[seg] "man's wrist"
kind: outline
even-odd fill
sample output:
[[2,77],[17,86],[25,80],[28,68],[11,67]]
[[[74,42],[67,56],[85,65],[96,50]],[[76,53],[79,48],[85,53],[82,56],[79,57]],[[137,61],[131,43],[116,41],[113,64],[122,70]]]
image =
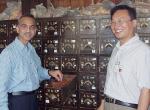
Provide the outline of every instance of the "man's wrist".
[[51,70],[48,70],[48,75],[51,76]]

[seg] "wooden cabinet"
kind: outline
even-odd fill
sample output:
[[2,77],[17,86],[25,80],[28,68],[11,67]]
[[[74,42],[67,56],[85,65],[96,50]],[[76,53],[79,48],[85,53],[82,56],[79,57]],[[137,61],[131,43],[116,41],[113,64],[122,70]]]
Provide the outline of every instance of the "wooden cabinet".
[[[38,97],[41,110],[71,110],[69,109],[76,110],[96,110],[96,107],[99,106],[101,97],[103,94],[103,92],[105,81],[107,64],[109,60],[110,55],[117,41],[111,32],[110,25],[110,21],[109,16],[77,16],[75,17],[69,17],[49,18],[45,18],[37,19],[37,33],[35,38],[31,42],[35,48],[41,59],[44,67],[51,69],[59,69],[65,74],[77,74],[77,79],[76,86],[77,84],[76,92],[69,97],[67,101],[61,105],[57,102],[60,102],[58,92],[57,90],[48,90],[49,93],[52,93],[47,98],[43,89],[45,83],[42,83],[39,89],[37,98]],[[5,21],[0,21],[0,51],[6,47],[14,38],[16,36],[15,27],[16,21],[11,21],[7,20]],[[137,30],[140,34],[142,40],[150,46],[150,32],[148,31],[150,26],[149,16],[146,17],[138,17],[138,22],[139,22]],[[86,6],[90,1],[90,0],[84,0],[84,3],[80,0],[52,0],[54,3],[54,5],[70,6],[74,7],[79,6]],[[22,5],[23,13],[30,13],[29,9],[42,1],[46,4],[47,0],[33,0],[35,1],[27,0],[22,0]],[[55,97],[56,101],[54,105],[50,106],[50,102],[49,98],[53,99]],[[87,2],[84,4],[85,1]]]
[[[35,38],[31,40],[32,45],[34,46],[42,61],[44,67],[51,69],[59,69],[65,74],[73,75],[73,74],[77,75],[76,90],[68,99],[66,102],[60,104],[60,96],[59,98],[60,91],[54,90],[48,89],[50,95],[46,95],[47,93],[43,88],[46,83],[44,82],[39,89],[38,96],[37,96],[39,100],[40,108],[43,108],[51,110],[51,107],[61,109],[62,108],[70,110],[71,109],[75,109],[80,110],[78,109],[95,110],[100,102],[100,97],[103,93],[104,81],[105,83],[106,67],[108,62],[108,58],[116,42],[113,36],[110,36],[111,33],[106,32],[111,32],[108,27],[109,20],[107,16],[103,17],[97,16],[86,17],[82,17],[71,17],[49,18],[45,18],[37,19],[37,33]],[[7,21],[0,21],[0,40],[1,50],[7,46],[16,36],[15,29],[15,25],[16,21],[9,20]],[[106,33],[108,34],[101,35],[101,33]],[[53,101],[54,105],[50,105]]]

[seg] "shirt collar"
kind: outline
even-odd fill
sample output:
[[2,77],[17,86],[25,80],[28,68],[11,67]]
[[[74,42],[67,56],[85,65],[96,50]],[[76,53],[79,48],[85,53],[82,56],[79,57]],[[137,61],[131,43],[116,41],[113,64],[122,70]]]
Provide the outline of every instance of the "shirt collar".
[[140,39],[139,38],[138,34],[135,33],[135,36],[130,39],[128,39],[130,40],[121,46],[120,45],[120,40],[116,45],[116,47],[119,49],[121,49],[128,46],[129,45],[134,44],[132,43],[136,41]]
[[15,43],[18,45],[16,46],[22,50],[27,50],[28,49],[28,45],[30,44],[24,45],[18,38],[17,36],[15,39]]

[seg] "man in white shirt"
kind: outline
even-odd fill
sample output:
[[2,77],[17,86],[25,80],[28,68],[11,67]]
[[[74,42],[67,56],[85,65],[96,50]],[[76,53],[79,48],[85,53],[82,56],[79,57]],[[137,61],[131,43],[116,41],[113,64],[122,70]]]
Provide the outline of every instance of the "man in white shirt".
[[136,10],[133,8],[126,5],[121,5],[114,7],[111,11],[111,27],[112,31],[116,37],[119,41],[113,51],[109,62],[107,70],[107,74],[104,93],[105,97],[100,106],[97,110],[148,110],[150,95],[150,63],[149,65],[150,59],[150,47],[144,43],[140,40],[138,34],[135,33],[137,23],[136,16]]

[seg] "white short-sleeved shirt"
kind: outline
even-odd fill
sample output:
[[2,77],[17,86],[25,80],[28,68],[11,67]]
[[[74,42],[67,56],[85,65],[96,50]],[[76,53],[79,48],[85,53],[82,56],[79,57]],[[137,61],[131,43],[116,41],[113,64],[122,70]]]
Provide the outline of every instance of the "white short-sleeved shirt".
[[117,43],[116,46],[113,51],[108,65],[107,71],[107,75],[106,80],[104,93],[109,96],[114,98],[125,102],[138,104],[139,97],[140,95],[140,91],[142,87],[149,88],[150,88],[150,47],[144,43],[140,40],[139,39],[138,35],[137,34],[132,38],[128,41],[128,42],[121,46],[120,47],[120,42]]

